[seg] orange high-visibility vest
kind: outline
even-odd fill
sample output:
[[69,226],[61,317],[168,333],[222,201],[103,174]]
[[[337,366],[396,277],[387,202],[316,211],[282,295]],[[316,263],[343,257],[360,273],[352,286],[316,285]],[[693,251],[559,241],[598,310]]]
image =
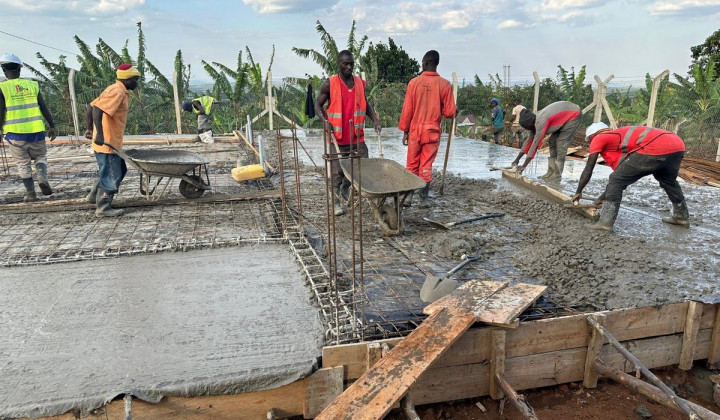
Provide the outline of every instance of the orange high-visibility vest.
[[[332,130],[336,140],[342,140],[342,129],[343,125],[342,116],[342,90],[344,83],[338,75],[334,75],[329,78],[330,90],[330,102],[326,112],[328,120],[332,126]],[[356,143],[364,141],[364,126],[366,111],[366,106],[364,86],[363,80],[357,76],[353,76],[355,83],[353,89],[355,98],[354,102],[353,119],[355,130],[353,138]]]

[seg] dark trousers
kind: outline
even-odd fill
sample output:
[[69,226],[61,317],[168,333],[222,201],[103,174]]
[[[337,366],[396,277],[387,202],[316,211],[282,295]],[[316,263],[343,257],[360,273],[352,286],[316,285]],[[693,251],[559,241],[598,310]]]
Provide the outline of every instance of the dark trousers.
[[[331,176],[333,188],[339,188],[342,184],[350,185],[350,182],[345,177],[338,160],[331,160]],[[368,158],[369,154],[365,141],[359,142],[361,143],[350,145],[341,145],[337,146],[339,149],[339,154],[344,157],[348,156],[351,150],[356,150],[360,157]],[[336,147],[331,145],[331,153],[335,152],[334,147]]]
[[684,151],[670,154],[655,156],[633,153],[626,158],[609,177],[609,181],[606,187],[605,194],[605,201],[621,202],[624,190],[631,184],[648,175],[653,175],[665,191],[672,203],[677,204],[684,200],[683,192],[677,180],[680,165],[685,153]]

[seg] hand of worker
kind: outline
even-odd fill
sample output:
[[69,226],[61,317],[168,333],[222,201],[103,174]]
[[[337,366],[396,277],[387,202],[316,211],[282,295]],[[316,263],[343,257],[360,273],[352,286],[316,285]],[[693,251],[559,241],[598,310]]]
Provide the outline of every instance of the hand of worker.
[[56,128],[54,127],[50,127],[48,130],[47,135],[50,139],[50,141],[54,141],[57,136]]
[[525,166],[517,166],[517,168],[515,170],[516,173],[520,175],[522,175],[523,171],[525,170]]
[[87,129],[84,134],[84,137],[87,139],[92,140],[92,136],[93,132],[92,129]]
[[578,205],[581,198],[582,198],[582,194],[580,193],[576,193],[571,199],[572,204],[574,205]]
[[405,146],[407,146],[409,142],[409,134],[408,132],[404,132],[402,139],[402,144]]
[[96,137],[93,141],[95,144],[100,146],[104,145],[104,137],[102,133],[98,132],[97,136]]
[[374,122],[374,128],[377,134],[380,134],[381,132],[382,127],[380,122],[379,119],[375,121]]
[[594,207],[598,208],[602,208],[603,202],[605,201],[601,198],[603,197],[599,197],[592,203]]

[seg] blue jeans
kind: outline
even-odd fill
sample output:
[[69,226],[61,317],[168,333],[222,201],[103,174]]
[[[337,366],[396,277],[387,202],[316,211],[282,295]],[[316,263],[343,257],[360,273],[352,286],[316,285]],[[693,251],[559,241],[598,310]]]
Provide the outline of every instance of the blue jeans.
[[121,182],[127,172],[127,167],[125,162],[121,157],[116,154],[98,153],[96,152],[95,154],[99,169],[98,170],[98,187],[114,195],[118,190]]

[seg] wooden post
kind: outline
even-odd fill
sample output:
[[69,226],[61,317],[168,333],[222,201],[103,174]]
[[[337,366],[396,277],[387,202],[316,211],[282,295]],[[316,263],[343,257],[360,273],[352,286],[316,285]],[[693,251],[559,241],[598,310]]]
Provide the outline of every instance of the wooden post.
[[[444,159],[444,163],[442,173],[440,186],[438,191],[442,196],[444,193],[444,184],[446,172],[447,167],[449,158],[451,143],[453,137],[455,133],[456,125],[456,118],[457,117],[453,116],[451,124],[451,128],[448,133],[448,137]],[[455,72],[452,73],[453,83],[453,95],[455,103],[457,103],[458,80]]]
[[538,73],[534,70],[533,75],[535,83],[534,90],[533,111],[536,114],[538,110],[539,95],[540,87],[540,79]]
[[614,74],[609,76],[603,81],[596,74],[594,78],[598,86],[594,103],[595,107],[593,122],[599,122],[601,119],[603,109],[604,110],[610,123],[610,127],[614,129],[617,128],[617,124],[613,116],[606,99],[607,89],[607,84],[614,78]]
[[645,126],[652,126],[654,122],[654,116],[658,93],[660,81],[669,74],[669,70],[665,70],[653,79],[653,83],[652,87],[647,119]]
[[[585,363],[585,368],[583,380],[583,385],[587,388],[595,388],[597,385],[598,375],[594,367],[595,362],[601,352],[604,341],[603,335],[596,329],[592,327],[588,345]],[[603,325],[605,321],[605,315],[603,314],[592,315],[599,325]]]
[[343,393],[344,371],[344,366],[337,366],[335,367],[321,368],[312,374],[309,379],[305,393],[303,408],[303,416],[307,419],[315,417],[336,398]]
[[491,399],[500,399],[504,397],[504,394],[498,383],[495,379],[496,375],[503,375],[505,370],[505,347],[506,331],[500,329],[492,331],[492,340],[491,353],[490,370],[489,374],[490,378],[489,388]]
[[720,138],[715,139],[718,141],[718,146],[716,156],[716,162],[720,162]]
[[415,409],[414,405],[411,400],[409,393],[400,400],[400,404],[403,411],[405,415],[408,420],[421,420]]
[[688,308],[683,336],[682,347],[680,357],[679,368],[683,370],[688,370],[692,368],[695,345],[699,328],[700,320],[702,314],[703,304],[695,301],[690,301]]
[[[78,114],[76,97],[74,83],[75,69],[70,69],[68,76],[68,82],[71,105],[75,135],[79,140],[80,135]],[[91,129],[93,127],[87,127]]]
[[502,389],[515,406],[526,419],[534,420],[538,420],[538,418],[531,406],[527,402],[524,397],[516,393],[506,380],[502,374],[496,374],[494,378],[498,383]]
[[[674,409],[679,409],[674,401],[666,394],[656,387],[619,370],[613,369],[596,362],[594,365],[595,370],[606,377],[614,380],[626,386],[633,392],[637,392],[654,401],[661,404]],[[720,420],[720,415],[717,414],[701,406],[686,400],[683,400],[688,406],[694,410],[701,419],[706,420]]]
[[710,348],[709,350],[707,362],[710,369],[715,369],[719,367],[720,363],[720,304],[715,304],[715,313],[711,338]]
[[373,342],[368,344],[367,348],[366,359],[366,370],[369,370],[373,366],[381,359],[383,351],[382,347],[380,343]]
[[181,109],[179,97],[178,81],[178,75],[176,71],[174,71],[172,81],[172,85],[174,98],[174,102],[176,121],[176,126],[177,134],[182,134],[182,128]]
[[266,99],[267,106],[266,110],[268,111],[269,121],[269,129],[273,131],[273,123],[274,105],[272,93],[272,80],[271,71],[268,71],[267,76],[267,87],[268,93]]

